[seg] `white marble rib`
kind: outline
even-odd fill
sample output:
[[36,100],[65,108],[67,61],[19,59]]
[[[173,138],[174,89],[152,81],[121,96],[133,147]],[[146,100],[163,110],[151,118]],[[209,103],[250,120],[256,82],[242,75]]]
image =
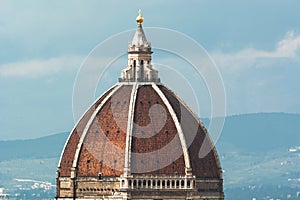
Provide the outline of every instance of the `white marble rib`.
[[182,128],[177,117],[175,112],[167,99],[163,93],[155,83],[152,83],[152,86],[153,88],[157,93],[163,101],[167,108],[175,124],[180,139],[181,145],[183,152],[185,163],[185,167],[190,170],[191,169],[190,160],[186,143]]
[[136,83],[134,84],[133,85],[130,100],[128,115],[127,129],[126,140],[126,149],[125,158],[124,175],[125,177],[130,174],[130,168],[131,150],[132,132],[134,122],[133,121],[134,117],[134,113],[135,109],[134,110],[137,93],[138,87],[138,83]]
[[85,138],[88,131],[97,114],[110,97],[123,85],[119,84],[103,99],[103,100],[96,109],[93,113],[89,120],[84,129],[77,147],[75,155],[73,161],[73,168],[75,169],[77,166],[79,155],[80,152]]

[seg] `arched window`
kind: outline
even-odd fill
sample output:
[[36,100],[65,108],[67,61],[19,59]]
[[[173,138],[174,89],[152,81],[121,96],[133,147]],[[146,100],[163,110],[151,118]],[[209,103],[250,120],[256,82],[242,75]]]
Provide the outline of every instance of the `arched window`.
[[142,82],[144,79],[144,60],[141,60],[140,63],[140,78]]
[[172,180],[172,188],[176,187],[175,186],[175,180]]
[[190,188],[190,181],[188,179],[187,183],[187,187]]
[[136,77],[136,60],[134,60],[133,63],[133,77],[132,77],[135,81]]
[[131,187],[132,187],[132,180],[129,180],[128,182],[128,186]]

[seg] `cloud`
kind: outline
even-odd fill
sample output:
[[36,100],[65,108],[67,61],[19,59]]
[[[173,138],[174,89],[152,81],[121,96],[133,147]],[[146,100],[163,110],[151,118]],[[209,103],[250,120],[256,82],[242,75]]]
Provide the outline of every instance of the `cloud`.
[[299,112],[299,95],[294,92],[299,86],[298,81],[300,68],[298,67],[300,63],[300,35],[296,35],[294,31],[288,31],[283,38],[276,42],[273,49],[269,50],[263,50],[255,48],[245,48],[233,53],[219,52],[213,52],[211,55],[220,70],[226,89],[228,106],[227,110],[229,114],[238,113],[261,112]]
[[289,58],[293,58],[297,56],[296,52],[297,52],[300,46],[300,36],[295,36],[295,35],[294,31],[289,31],[288,33],[287,31],[286,37],[278,43],[278,46],[273,56],[275,56],[280,57],[280,56]]
[[290,60],[298,57],[297,53],[300,48],[300,35],[295,35],[295,31],[288,31],[283,39],[278,42],[276,48],[272,51],[268,51],[260,50],[252,48],[246,48],[234,53],[214,52],[211,55],[215,61],[222,70],[239,70],[246,69],[250,67],[256,67],[267,66],[271,64],[279,59],[286,59]]
[[21,62],[8,63],[0,65],[0,76],[3,77],[14,77],[33,78],[37,78],[46,76],[50,76],[61,72],[77,70],[82,62],[84,58],[80,56],[75,56],[71,57],[64,57],[52,58],[44,60],[33,60]]

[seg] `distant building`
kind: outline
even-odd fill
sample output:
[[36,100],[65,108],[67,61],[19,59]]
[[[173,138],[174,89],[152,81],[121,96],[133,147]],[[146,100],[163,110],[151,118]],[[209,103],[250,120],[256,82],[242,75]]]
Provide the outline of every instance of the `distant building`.
[[[119,82],[98,99],[86,112],[70,134],[62,153],[57,172],[57,199],[169,199],[178,199],[224,200],[222,172],[217,152],[209,138],[207,130],[196,116],[174,93],[160,82],[157,71],[152,68],[151,60],[152,56],[151,45],[147,40],[142,27],[143,18],[140,13],[136,20],[138,24],[137,29],[132,41],[128,47],[128,63],[126,68],[122,70]],[[200,147],[207,145],[211,149],[205,157],[199,158]],[[195,132],[192,127],[196,127]],[[188,143],[191,137],[192,141]]]
[[4,188],[0,188],[0,200],[8,200],[9,199],[9,195],[4,193]]

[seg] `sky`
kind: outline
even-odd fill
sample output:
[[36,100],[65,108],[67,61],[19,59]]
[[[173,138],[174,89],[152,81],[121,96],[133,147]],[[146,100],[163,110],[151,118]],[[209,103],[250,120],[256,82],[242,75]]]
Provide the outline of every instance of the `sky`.
[[[214,61],[219,71],[223,81],[226,94],[226,115],[232,115],[249,113],[268,112],[300,113],[300,1],[292,0],[280,0],[276,1],[266,0],[230,0],[226,1],[202,0],[181,1],[177,0],[142,0],[136,1],[118,0],[103,1],[89,0],[82,1],[70,0],[61,1],[33,0],[24,1],[10,0],[0,0],[0,140],[22,139],[33,138],[71,130],[75,123],[73,118],[72,103],[73,89],[79,69],[84,60],[97,45],[113,35],[136,28],[135,18],[138,9],[142,9],[145,18],[144,27],[158,27],[170,29],[184,33],[202,46]],[[116,82],[119,75],[118,70],[123,68],[126,64],[126,55],[116,64],[120,67],[111,72],[107,81],[98,85],[98,96]],[[154,53],[153,62],[158,62],[162,58]],[[177,66],[174,60],[170,60],[169,65]],[[124,53],[126,53],[128,40],[124,44]]]

